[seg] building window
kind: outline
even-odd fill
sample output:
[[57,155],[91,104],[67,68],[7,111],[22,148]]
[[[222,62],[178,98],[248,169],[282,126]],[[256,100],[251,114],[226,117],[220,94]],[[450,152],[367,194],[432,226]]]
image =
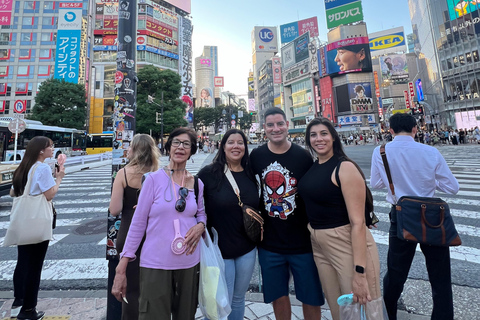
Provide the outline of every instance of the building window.
[[0,77],[4,77],[8,76],[8,66],[0,66]]
[[52,50],[54,49],[40,49],[39,56],[40,59],[51,59],[52,57]]
[[10,33],[0,33],[0,42],[9,42],[10,40]]
[[0,49],[0,60],[8,60],[10,56],[10,49]]
[[7,91],[7,83],[0,83],[0,96],[5,96]]
[[51,1],[44,1],[43,12],[46,13],[54,13],[55,6],[55,2]]
[[49,77],[50,75],[50,66],[48,65],[46,66],[39,66],[38,69],[38,76],[41,77]]
[[19,52],[19,59],[21,60],[30,59],[31,55],[31,49],[20,49]]

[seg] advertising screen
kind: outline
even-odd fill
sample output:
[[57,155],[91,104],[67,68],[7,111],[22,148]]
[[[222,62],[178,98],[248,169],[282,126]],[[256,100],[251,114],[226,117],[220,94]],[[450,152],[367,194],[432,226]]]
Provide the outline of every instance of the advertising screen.
[[334,88],[338,113],[349,112],[350,114],[351,110],[349,98],[348,85],[345,84]]
[[333,42],[327,45],[326,59],[327,63],[327,72],[330,74],[341,74],[351,72],[368,72],[372,71],[371,57],[370,52],[368,37],[356,37]]
[[477,10],[477,3],[476,1],[454,0],[447,0],[447,4],[449,13],[450,20],[452,21],[458,18],[473,12]]
[[420,101],[424,101],[424,95],[422,86],[422,82],[421,79],[417,79],[415,83],[416,90],[417,94],[417,100]]
[[350,105],[352,112],[370,111],[374,110],[373,109],[372,88],[369,82],[364,82],[360,83],[348,83],[348,96],[350,99]]
[[348,92],[350,103],[351,111],[354,112],[373,111],[373,102],[371,88],[371,84],[367,82],[362,83],[348,83]]
[[408,81],[409,74],[408,71],[408,66],[405,54],[401,54],[397,55],[388,55],[380,57],[380,63],[382,75],[382,80],[392,80],[395,82],[404,82]]
[[330,29],[334,28],[340,25],[343,25],[361,21],[363,20],[363,13],[361,3],[361,1],[357,1],[355,2],[348,3],[341,6],[337,6],[331,9],[326,9],[327,24],[327,28]]
[[272,59],[273,77],[273,83],[276,84],[281,84],[282,82],[281,68],[281,64],[280,57],[273,57]]
[[309,37],[308,33],[299,37],[294,41],[295,55],[295,63],[298,63],[304,60],[309,58],[309,52],[308,47],[309,41]]
[[321,113],[322,117],[328,118],[330,120],[334,119],[335,113],[335,109],[332,97],[332,82],[331,78],[327,76],[327,77],[320,78],[319,83],[320,87],[321,105],[321,109],[322,107]]
[[215,107],[211,88],[203,88],[200,93],[200,106],[203,107]]

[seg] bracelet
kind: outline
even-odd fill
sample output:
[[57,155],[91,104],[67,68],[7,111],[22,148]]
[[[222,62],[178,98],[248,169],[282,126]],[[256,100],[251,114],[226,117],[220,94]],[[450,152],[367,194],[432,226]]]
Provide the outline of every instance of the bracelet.
[[197,225],[200,224],[202,224],[205,230],[206,228],[205,223],[201,221],[197,223]]

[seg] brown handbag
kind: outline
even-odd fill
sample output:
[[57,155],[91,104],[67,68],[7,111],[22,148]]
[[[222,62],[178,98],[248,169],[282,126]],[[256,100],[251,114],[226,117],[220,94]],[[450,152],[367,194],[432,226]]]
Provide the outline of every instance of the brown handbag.
[[[455,227],[448,204],[440,198],[409,196],[403,196],[395,203],[395,217],[397,225],[397,237],[402,240],[410,241],[435,246],[460,246],[462,242]],[[380,147],[380,151],[387,176],[391,193],[396,201],[395,193],[389,166],[385,150],[385,143]]]

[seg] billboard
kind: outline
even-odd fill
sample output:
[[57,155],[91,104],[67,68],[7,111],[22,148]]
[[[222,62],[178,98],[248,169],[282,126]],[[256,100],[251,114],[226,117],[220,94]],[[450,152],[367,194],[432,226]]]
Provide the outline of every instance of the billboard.
[[325,0],[325,9],[328,10],[341,6],[358,1],[359,0]]
[[407,52],[406,40],[403,29],[403,27],[400,27],[370,34],[369,33],[370,44],[370,48],[372,56],[380,56],[385,54],[397,52],[402,51]]
[[363,120],[366,116],[366,120],[371,124],[375,123],[375,115],[373,114],[364,114],[360,115],[350,114],[352,115],[339,116],[338,119],[338,123],[342,125],[347,125],[364,124]]
[[203,87],[200,93],[200,104],[198,104],[202,107],[208,107],[215,108],[213,96],[212,92],[213,92],[211,88],[209,88],[205,87],[204,89]]
[[282,65],[284,69],[286,69],[295,63],[295,51],[294,44],[293,42],[286,45],[281,49]]
[[337,109],[338,113],[352,112],[351,111],[351,110],[349,98],[349,89],[347,84],[343,84],[345,85],[341,85],[334,88]]
[[480,126],[480,110],[473,110],[471,111],[455,112],[456,126],[456,128],[461,129],[459,128],[473,129],[478,126],[479,128]]
[[473,12],[477,11],[477,3],[476,1],[454,0],[447,0],[447,4],[449,13],[450,20],[452,21],[458,18]]
[[317,17],[310,18],[286,24],[280,26],[280,39],[282,44],[287,43],[292,41],[299,36],[310,32],[310,37],[318,37],[319,33],[318,32],[318,24]]
[[319,79],[320,92],[321,102],[321,109],[322,107],[321,113],[322,117],[327,118],[330,120],[333,120],[335,116],[335,109],[332,97],[332,79],[328,76]]
[[188,13],[191,13],[191,0],[165,0],[166,2],[171,4],[180,9]]
[[363,19],[363,13],[361,3],[361,1],[355,1],[357,2],[352,2],[342,5],[331,8],[326,10],[327,22],[327,28],[330,29],[334,28],[338,26],[352,23],[362,21]]
[[0,5],[0,25],[11,25],[12,8],[13,0],[5,0],[7,1],[2,1]]
[[294,40],[295,58],[295,63],[298,63],[304,60],[309,58],[309,33],[302,35],[296,39]]
[[[181,16],[180,21],[180,29],[178,33],[179,53],[179,73],[181,77],[181,82],[182,86],[181,91],[181,99],[186,103],[187,107],[185,111],[185,118],[189,124],[193,123],[193,115],[194,111],[193,98],[193,88],[192,77],[193,79],[192,66],[192,25],[191,20]],[[137,36],[137,45],[142,45],[146,44],[146,36]]]
[[55,56],[55,60],[54,79],[63,79],[68,82],[78,83],[79,73],[80,52],[81,42],[82,12],[82,2],[60,2],[59,7],[58,26]]
[[273,57],[272,60],[273,78],[273,83],[276,84],[280,84],[282,83],[281,68],[281,64],[280,57]]
[[254,77],[248,77],[248,99],[254,99]]
[[313,73],[320,71],[319,70],[318,55],[316,41],[314,38],[309,44],[309,52],[310,72]]
[[341,74],[351,72],[371,72],[372,68],[368,37],[355,37],[333,42],[327,45],[326,60],[328,74]]
[[254,52],[278,52],[278,42],[277,27],[261,27],[263,26],[258,27],[256,26],[252,32],[252,37],[254,40]]
[[348,83],[348,92],[350,103],[351,111],[354,112],[373,111],[373,101],[372,97],[371,84],[368,82],[364,82],[360,83]]
[[380,57],[380,64],[382,75],[382,80],[390,80],[396,82],[407,82],[409,75],[408,70],[408,66],[405,54],[394,54],[392,55],[388,55]]

